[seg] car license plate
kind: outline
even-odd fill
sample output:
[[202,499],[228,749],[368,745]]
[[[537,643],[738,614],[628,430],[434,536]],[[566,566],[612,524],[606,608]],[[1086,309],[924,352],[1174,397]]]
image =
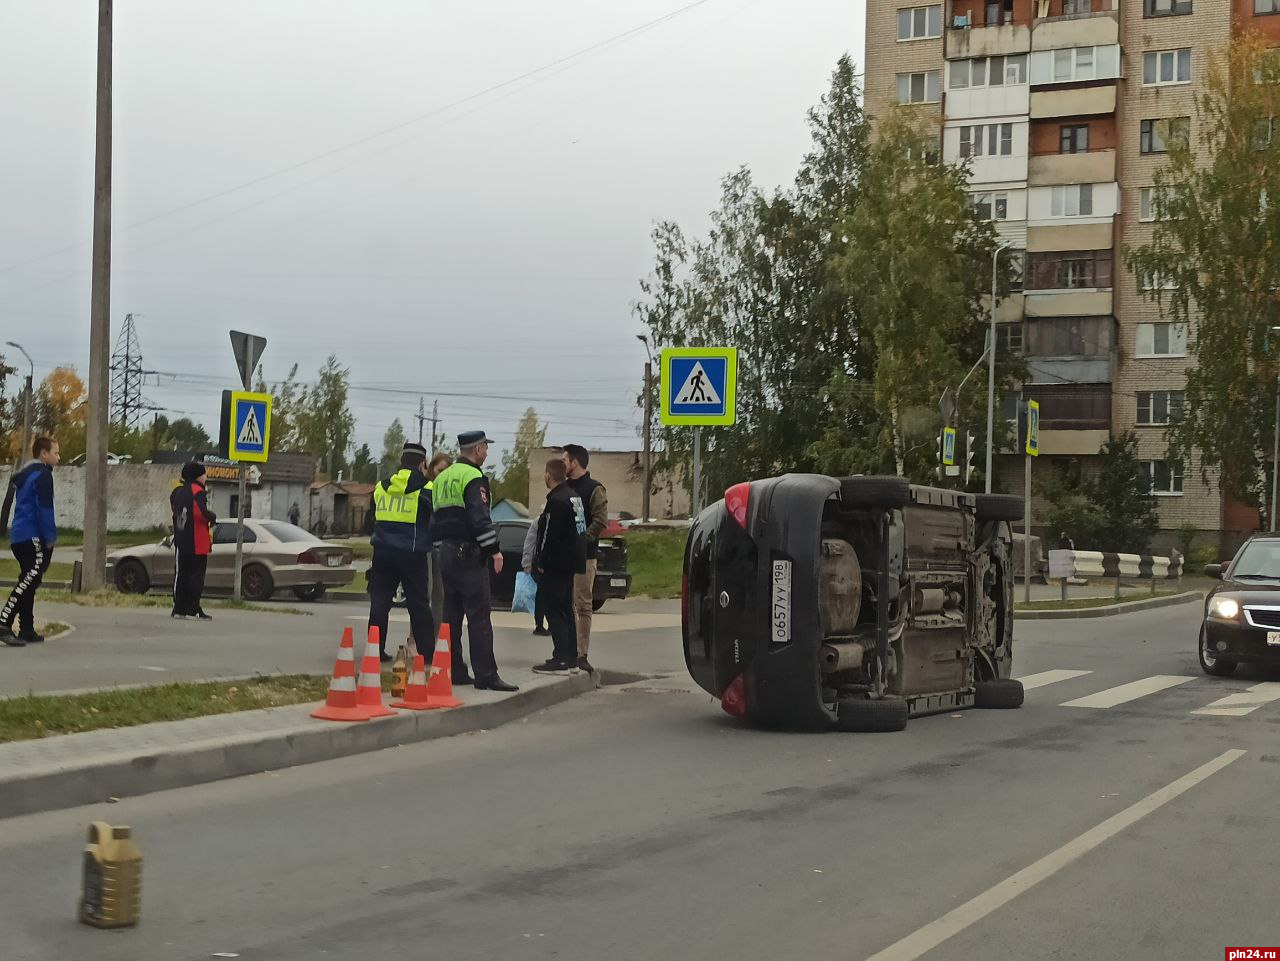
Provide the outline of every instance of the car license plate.
[[626,578],[614,578],[610,580],[610,586],[616,588],[625,588],[627,584]]
[[327,557],[327,563],[329,567],[338,567],[341,563],[341,555],[331,555]]
[[771,603],[771,643],[779,645],[791,643],[791,621],[792,561],[779,559],[773,561],[772,570]]
[[1267,634],[1267,644],[1270,646],[1275,646],[1280,647],[1280,631],[1269,631]]

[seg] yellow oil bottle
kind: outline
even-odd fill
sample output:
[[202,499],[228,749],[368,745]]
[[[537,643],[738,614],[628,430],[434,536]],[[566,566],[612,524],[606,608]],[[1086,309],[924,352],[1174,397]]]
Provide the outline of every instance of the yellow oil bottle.
[[404,696],[407,687],[409,670],[407,649],[406,645],[400,645],[393,661],[392,670],[392,676],[391,695],[396,698],[400,698]]
[[84,851],[82,889],[79,916],[82,923],[101,928],[116,928],[136,925],[140,919],[142,855],[132,838],[131,829],[126,826],[113,826],[105,822],[92,822],[88,832],[88,843]]

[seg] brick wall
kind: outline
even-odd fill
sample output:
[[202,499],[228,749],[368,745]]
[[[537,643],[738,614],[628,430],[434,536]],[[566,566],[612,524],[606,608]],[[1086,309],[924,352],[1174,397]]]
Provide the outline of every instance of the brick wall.
[[[171,521],[169,497],[179,473],[179,465],[108,465],[107,470],[107,526],[109,530],[140,531],[168,525]],[[85,493],[84,483],[85,468],[73,466],[58,466],[54,471],[56,517],[59,528],[83,528]],[[0,468],[0,488],[7,485],[11,467]]]

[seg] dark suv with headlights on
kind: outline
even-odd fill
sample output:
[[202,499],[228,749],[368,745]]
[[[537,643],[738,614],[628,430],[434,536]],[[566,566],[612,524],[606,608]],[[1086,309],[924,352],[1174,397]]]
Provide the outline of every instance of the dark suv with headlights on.
[[1280,666],[1280,536],[1254,536],[1242,546],[1229,565],[1208,565],[1204,574],[1222,580],[1208,595],[1198,646],[1200,666],[1208,675],[1230,676],[1241,662]]
[[1023,697],[1022,684],[1010,678],[1013,628],[1013,576],[1010,523],[1023,517],[1022,498],[1006,495],[976,495],[912,485],[900,477],[860,476],[840,479],[821,475],[794,474],[736,485],[694,520],[686,548],[682,608],[684,651],[690,675],[730,713],[766,725],[801,729],[900,730],[910,717],[967,707],[1019,707]]

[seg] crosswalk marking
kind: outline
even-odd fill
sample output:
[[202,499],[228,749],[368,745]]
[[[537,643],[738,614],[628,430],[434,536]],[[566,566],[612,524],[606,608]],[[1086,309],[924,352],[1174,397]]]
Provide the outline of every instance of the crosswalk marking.
[[1231,717],[1244,716],[1264,705],[1280,698],[1280,682],[1264,682],[1251,687],[1246,691],[1236,693],[1223,698],[1191,713],[1197,715]]
[[1195,680],[1190,676],[1155,675],[1150,677],[1104,690],[1088,696],[1064,702],[1061,706],[1100,709],[1110,708]]
[[1030,690],[1094,673],[1086,670],[1064,670],[1060,669],[1041,672],[1019,678],[1025,690]]

